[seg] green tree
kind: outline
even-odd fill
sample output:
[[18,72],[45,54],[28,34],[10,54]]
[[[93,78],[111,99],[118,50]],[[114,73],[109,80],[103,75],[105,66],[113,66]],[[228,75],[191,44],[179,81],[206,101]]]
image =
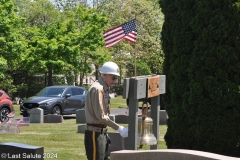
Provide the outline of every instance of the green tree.
[[[80,78],[80,85],[82,85],[83,78],[86,74],[91,72],[91,68],[89,63],[91,60],[91,52],[96,50],[99,46],[103,46],[102,29],[104,25],[107,21],[104,15],[98,14],[93,9],[89,8],[88,9],[80,5],[78,6],[73,5],[70,9],[68,4],[68,9],[61,11],[55,8],[53,4],[47,0],[40,0],[38,1],[24,1],[24,4],[21,0],[17,3],[21,8],[20,12],[27,20],[26,27],[22,31],[29,45],[28,51],[25,56],[24,63],[24,68],[28,70],[33,74],[43,74],[47,76],[46,85],[53,85],[52,78],[53,74],[62,74],[66,76],[69,84],[77,82],[78,75]],[[24,6],[31,6],[33,9],[26,10]],[[35,10],[37,6],[41,6],[36,12]]]
[[61,13],[60,12],[53,4],[50,0],[14,0],[15,4],[18,8],[18,13],[20,16],[25,18],[26,22],[25,21],[25,26],[36,26],[40,28],[43,24],[46,26],[52,23],[60,21],[60,20],[62,17]]
[[[98,57],[102,57],[104,60],[104,55],[98,54],[94,54],[96,50],[104,45],[102,34],[103,30],[103,26],[107,23],[107,18],[102,14],[98,14],[94,8],[86,8],[80,5],[74,8],[70,11],[67,11],[66,14],[67,19],[64,21],[62,29],[67,29],[62,31],[63,35],[62,39],[68,39],[70,43],[66,45],[64,41],[61,41],[65,44],[61,46],[59,52],[63,54],[67,60],[67,62],[73,66],[71,69],[74,71],[74,77],[80,73],[80,85],[82,85],[83,77],[92,71],[90,66],[92,62],[96,60]],[[75,54],[70,54],[73,50],[77,56],[72,56]],[[67,58],[71,56],[71,59]]]
[[164,104],[169,117],[167,121],[168,129],[165,138],[168,148],[175,148],[199,150],[231,156],[240,156],[240,124],[238,123],[240,120],[240,95],[239,91],[240,79],[240,46],[239,42],[240,28],[239,29],[240,17],[239,10],[236,4],[237,0],[227,1],[223,0],[217,1],[212,0],[194,1],[187,1],[183,0],[177,1],[173,1],[159,0],[165,17],[162,33],[162,43],[165,56],[163,70],[167,78],[167,88],[166,93],[163,97]]
[[93,63],[95,67],[95,71],[94,74],[96,79],[100,78],[99,77],[99,73],[100,75],[99,70],[101,66],[102,66],[104,62],[111,60],[111,52],[109,52],[105,47],[101,47],[97,49],[97,50],[90,53],[91,61],[92,65]]
[[[126,0],[122,1],[114,0],[104,0],[94,4],[99,12],[105,12],[109,18],[109,22],[104,28],[105,31],[113,27],[124,23],[132,19],[136,18],[137,22],[137,32],[138,32],[136,44],[132,44],[127,41],[123,40],[114,45],[108,49],[112,54],[113,60],[119,64],[121,71],[122,69],[123,74],[134,75],[134,69],[132,70],[126,71],[126,66],[133,64],[135,60],[142,65],[148,68],[147,70],[151,70],[151,73],[155,73],[159,74],[162,73],[163,52],[161,52],[160,35],[161,30],[164,18],[158,5],[157,1],[153,0],[148,1],[146,0],[139,1],[135,0]],[[137,76],[146,72],[138,70]],[[128,73],[131,71],[133,73]]]
[[0,71],[0,88],[4,89],[6,91],[11,95],[16,89],[14,85],[13,84],[13,80],[11,76],[12,72],[16,71],[18,69],[21,58],[22,53],[25,51],[25,44],[23,38],[19,32],[19,28],[21,28],[23,23],[24,22],[22,18],[21,19],[17,13],[16,15],[16,9],[12,0],[6,0],[0,2],[0,66],[1,64]]

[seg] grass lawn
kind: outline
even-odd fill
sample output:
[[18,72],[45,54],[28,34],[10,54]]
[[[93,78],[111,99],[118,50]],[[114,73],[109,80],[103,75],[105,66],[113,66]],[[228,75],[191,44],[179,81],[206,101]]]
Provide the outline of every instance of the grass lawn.
[[116,97],[111,99],[110,102],[111,108],[127,108],[126,99],[123,99],[122,96],[118,96]]
[[[43,123],[41,124],[31,123],[30,126],[24,126],[20,127],[20,134],[1,134],[0,139],[1,143],[8,142],[13,142],[26,144],[36,146],[43,146],[45,154],[51,154],[57,156],[57,158],[46,158],[44,159],[73,160],[86,160],[84,144],[84,133],[77,133],[78,124],[76,124],[76,119],[64,119],[64,123]],[[118,97],[111,100],[111,107],[113,108],[126,107],[126,101],[122,97]],[[160,130],[159,149],[166,149],[166,145],[163,137],[164,137],[167,128],[166,125],[160,125]],[[15,113],[17,117],[19,114],[19,105],[15,105]],[[149,149],[149,146],[144,146],[143,149]],[[112,132],[117,132],[110,128],[109,131]],[[126,127],[127,127],[127,124],[121,124]]]

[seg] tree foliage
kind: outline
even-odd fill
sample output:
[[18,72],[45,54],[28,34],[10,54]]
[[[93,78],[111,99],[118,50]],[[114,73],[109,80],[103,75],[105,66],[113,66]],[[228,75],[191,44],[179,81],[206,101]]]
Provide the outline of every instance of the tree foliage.
[[162,43],[165,56],[163,70],[167,78],[167,88],[166,93],[163,97],[165,107],[167,111],[169,118],[167,122],[168,128],[165,138],[168,148],[175,148],[199,150],[231,156],[240,156],[240,127],[239,123],[240,117],[240,95],[239,91],[240,79],[240,45],[239,39],[240,27],[239,29],[240,18],[239,9],[235,0],[227,1],[222,0],[218,1],[212,0],[195,1],[191,0],[170,1],[160,0],[161,7],[165,17],[162,33]]
[[[122,1],[114,0],[105,0],[96,5],[95,5],[100,12],[105,12],[109,18],[109,22],[104,29],[107,30],[113,27],[124,23],[132,19],[136,18],[137,22],[137,32],[138,32],[136,44],[131,44],[127,41],[123,40],[119,42],[110,48],[114,59],[120,66],[120,68],[124,68],[129,65],[134,64],[135,59],[140,64],[136,66],[140,72],[136,73],[138,75],[145,73],[153,73],[160,74],[162,73],[162,69],[163,55],[160,42],[160,34],[164,18],[160,8],[156,1],[148,1],[126,0]],[[139,67],[143,65],[149,69],[146,69],[151,71],[149,72],[141,72],[141,67]],[[125,70],[127,75],[134,75],[134,70]],[[128,72],[133,72],[131,73],[127,73]]]
[[[91,69],[88,62],[90,52],[95,51],[98,47],[103,46],[103,40],[101,36],[103,26],[107,22],[105,16],[96,13],[94,9],[88,8],[88,9],[82,6],[74,6],[70,9],[66,10],[61,14],[59,10],[55,9],[53,4],[46,0],[41,0],[39,1],[25,1],[25,5],[22,1],[20,6],[30,6],[34,9],[27,12],[24,7],[20,10],[20,14],[24,16],[27,19],[26,28],[22,31],[28,41],[29,47],[24,59],[25,63],[23,63],[25,68],[33,74],[43,74],[47,73],[48,80],[46,85],[52,85],[52,73],[61,74],[65,73],[66,77],[75,77],[78,73],[82,73],[82,79],[86,73],[90,73]],[[66,83],[74,84],[75,78],[74,78]],[[37,6],[41,6],[42,8],[36,11]]]
[[12,84],[13,80],[11,76],[8,75],[12,72],[13,72],[18,69],[18,66],[21,60],[21,56],[25,50],[25,42],[18,29],[21,28],[22,25],[24,21],[23,20],[16,12],[16,8],[11,0],[0,1],[0,81],[3,83],[0,83],[0,88],[3,88],[10,93],[14,92],[16,90],[14,85]]
[[[83,85],[83,78],[87,76],[92,76],[93,69],[92,64],[95,66],[95,78],[98,79],[98,70],[104,62],[111,60],[116,62],[120,65],[121,76],[117,82],[121,85],[122,80],[127,75],[132,76],[134,73],[133,61],[137,61],[137,70],[138,74],[162,73],[162,69],[163,53],[161,52],[160,37],[160,33],[163,20],[163,16],[158,5],[155,0],[129,1],[131,0],[117,1],[101,0],[90,3],[86,1],[70,0],[6,0],[2,7],[9,10],[2,9],[0,12],[1,20],[0,24],[8,27],[2,27],[0,35],[1,54],[0,55],[0,78],[5,77],[4,81],[0,82],[1,88],[7,91],[11,90],[11,96],[27,97],[36,93],[45,86],[51,85],[68,84]],[[136,17],[137,19],[138,31],[137,44],[132,44],[123,40],[109,49],[104,46],[103,35],[103,31],[120,24]],[[126,66],[130,66],[129,70]],[[4,82],[8,79],[8,83]]]

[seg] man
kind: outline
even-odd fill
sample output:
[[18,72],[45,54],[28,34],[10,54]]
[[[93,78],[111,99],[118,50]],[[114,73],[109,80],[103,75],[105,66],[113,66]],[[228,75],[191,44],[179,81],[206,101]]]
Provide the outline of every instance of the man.
[[91,86],[88,93],[86,101],[85,108],[86,123],[87,123],[86,127],[84,140],[85,148],[88,160],[108,160],[108,152],[110,140],[107,134],[107,126],[119,131],[120,135],[124,138],[128,136],[128,130],[122,126],[120,126],[109,118],[110,110],[110,95],[109,97],[110,88],[115,82],[118,76],[120,76],[119,72],[119,68],[117,64],[113,62],[107,62],[103,64],[100,70],[101,76],[98,81],[94,82]]

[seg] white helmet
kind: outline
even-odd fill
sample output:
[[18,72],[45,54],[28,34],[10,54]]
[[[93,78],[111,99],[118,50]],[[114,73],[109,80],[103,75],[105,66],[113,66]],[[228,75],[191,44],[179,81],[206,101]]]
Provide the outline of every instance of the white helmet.
[[119,68],[117,64],[113,62],[109,62],[111,61],[104,63],[100,70],[100,73],[103,74],[111,74],[115,75],[120,76],[119,72]]

